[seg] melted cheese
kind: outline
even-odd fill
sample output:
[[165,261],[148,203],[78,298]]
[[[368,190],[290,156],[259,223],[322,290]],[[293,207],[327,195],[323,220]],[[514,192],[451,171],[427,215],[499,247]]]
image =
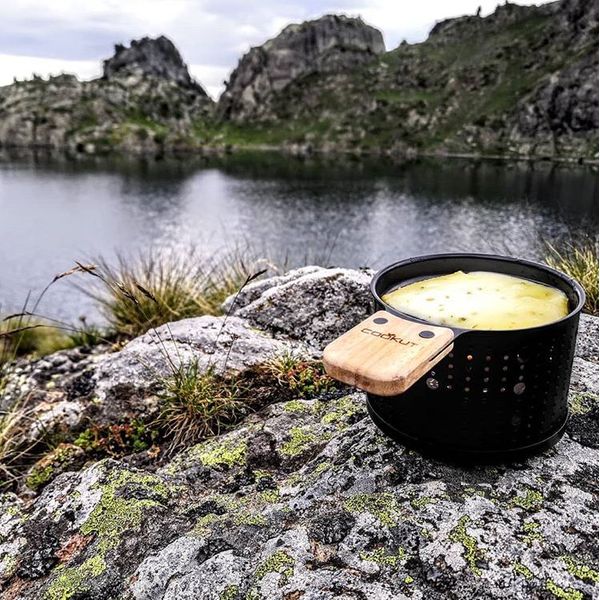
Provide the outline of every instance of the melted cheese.
[[508,275],[484,271],[467,273],[459,271],[452,274],[435,277],[409,284],[383,295],[384,302],[394,308],[412,316],[426,320],[434,324],[453,326],[467,329],[504,330],[528,328],[553,322],[568,314],[568,299],[562,291],[539,283]]

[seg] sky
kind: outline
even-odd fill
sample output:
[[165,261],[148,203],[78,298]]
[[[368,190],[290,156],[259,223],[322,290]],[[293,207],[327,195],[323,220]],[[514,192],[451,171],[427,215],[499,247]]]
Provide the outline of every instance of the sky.
[[[411,43],[423,41],[436,21],[451,17],[475,13],[480,5],[484,16],[493,11],[499,0],[295,0],[129,0],[0,0],[0,85],[11,83],[14,76],[19,79],[28,78],[34,73],[45,76],[62,72],[74,73],[84,80],[101,75],[101,61],[112,55],[114,43],[128,44],[131,39],[147,35],[153,37],[164,34],[176,44],[192,74],[214,98],[218,97],[227,78],[241,56],[252,46],[259,45],[276,34],[289,23],[302,21],[330,13],[360,16],[369,24],[381,29],[388,50],[394,48],[404,39]],[[511,0],[519,4],[532,4],[531,0]]]

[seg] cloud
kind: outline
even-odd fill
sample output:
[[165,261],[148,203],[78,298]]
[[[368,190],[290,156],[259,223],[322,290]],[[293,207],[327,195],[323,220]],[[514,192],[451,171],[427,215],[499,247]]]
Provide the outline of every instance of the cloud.
[[[0,84],[10,83],[14,75],[23,79],[29,71],[45,75],[62,71],[73,72],[85,78],[101,73],[100,61],[111,55],[114,43],[128,43],[132,38],[165,34],[174,41],[194,74],[214,96],[221,92],[223,82],[244,52],[274,36],[287,24],[321,16],[327,13],[340,13],[363,17],[365,21],[383,31],[387,48],[393,48],[403,39],[412,42],[422,41],[437,20],[464,14],[474,14],[480,5],[484,15],[494,10],[497,0],[420,0],[414,3],[403,0],[263,0],[257,3],[241,0],[99,0],[8,0],[0,4]],[[530,2],[516,0],[522,5]]]

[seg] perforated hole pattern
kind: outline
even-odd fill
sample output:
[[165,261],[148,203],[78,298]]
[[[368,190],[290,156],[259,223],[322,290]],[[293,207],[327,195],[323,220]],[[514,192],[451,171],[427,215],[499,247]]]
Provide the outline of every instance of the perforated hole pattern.
[[522,332],[478,335],[465,334],[456,339],[453,351],[449,354],[409,390],[397,398],[379,399],[376,405],[379,414],[412,437],[424,439],[429,443],[456,444],[469,449],[486,448],[515,448],[529,445],[545,438],[562,425],[567,414],[567,395],[577,327],[577,318],[571,323],[567,322],[548,329],[546,334]]

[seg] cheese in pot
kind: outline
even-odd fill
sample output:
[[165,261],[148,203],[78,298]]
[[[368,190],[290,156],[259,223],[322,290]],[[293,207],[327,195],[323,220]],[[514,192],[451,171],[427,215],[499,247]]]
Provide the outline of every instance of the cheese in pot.
[[386,304],[409,315],[426,320],[434,324],[453,326],[467,329],[504,330],[529,328],[557,321],[568,314],[568,299],[564,292],[536,282],[504,274],[482,271],[466,273],[459,271],[454,273],[415,282],[391,291],[382,297]]

